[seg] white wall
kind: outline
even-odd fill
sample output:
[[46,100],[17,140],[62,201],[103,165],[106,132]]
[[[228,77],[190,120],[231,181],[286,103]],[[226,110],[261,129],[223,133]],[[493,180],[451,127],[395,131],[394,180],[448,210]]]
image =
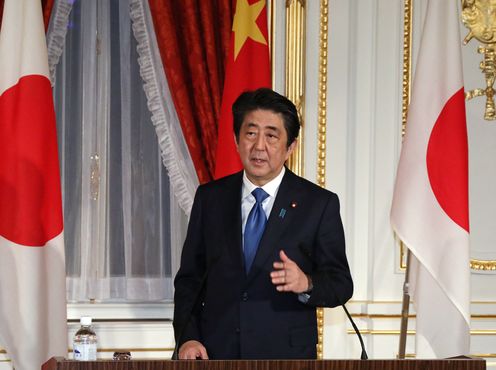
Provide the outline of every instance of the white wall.
[[[398,349],[399,316],[401,309],[403,274],[399,267],[399,248],[388,221],[397,162],[401,145],[401,107],[403,27],[403,0],[331,0],[329,8],[330,21],[328,63],[326,186],[339,194],[342,204],[342,216],[346,231],[348,256],[355,282],[355,293],[349,307],[355,314],[359,327],[364,330],[370,358],[390,358],[396,356]],[[467,103],[470,152],[470,179],[471,249],[473,258],[496,260],[496,234],[493,226],[496,214],[496,122],[482,121],[485,99]],[[483,274],[474,272],[472,276],[472,355],[495,354],[496,342],[496,275],[487,273]],[[326,310],[325,325],[325,357],[359,357],[358,340],[345,332],[351,329],[340,310]],[[315,110],[316,72],[315,64],[318,59],[318,44],[314,40],[319,19],[318,1],[308,1],[307,104],[307,110]],[[316,115],[314,111],[306,111],[305,172],[307,177],[315,181],[316,167]],[[475,53],[476,43],[464,48],[464,68],[467,88],[484,87],[478,66],[481,56]],[[418,33],[425,10],[425,0],[414,0],[414,60],[418,43]],[[414,354],[414,336],[408,335],[407,354]],[[413,317],[408,328],[415,329]]]

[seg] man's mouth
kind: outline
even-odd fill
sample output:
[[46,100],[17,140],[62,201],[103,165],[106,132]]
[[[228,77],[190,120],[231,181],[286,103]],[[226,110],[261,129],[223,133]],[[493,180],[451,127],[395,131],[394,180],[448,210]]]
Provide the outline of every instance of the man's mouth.
[[266,162],[266,160],[261,158],[251,158],[251,161],[257,164],[261,164],[265,162]]

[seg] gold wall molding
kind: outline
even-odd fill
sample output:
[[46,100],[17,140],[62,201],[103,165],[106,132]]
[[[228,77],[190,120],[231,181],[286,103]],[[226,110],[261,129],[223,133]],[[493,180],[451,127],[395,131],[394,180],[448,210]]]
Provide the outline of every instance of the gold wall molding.
[[[326,138],[327,108],[326,104],[327,90],[327,73],[328,25],[329,21],[328,17],[329,7],[328,0],[321,0],[320,5],[319,40],[318,94],[318,108],[317,115],[318,119],[317,138],[317,184],[325,189],[326,183]],[[318,338],[317,359],[323,359],[323,338],[324,312],[324,308],[317,308],[318,332]]]
[[[403,138],[405,133],[407,121],[408,110],[411,94],[411,78],[412,44],[412,34],[413,0],[404,0],[404,12],[403,35],[403,49],[402,72],[402,108],[401,137]],[[399,266],[402,270],[406,269],[406,261],[407,249],[400,239],[400,251]]]
[[269,45],[271,65],[271,84],[273,89],[275,89],[276,80],[275,78],[276,62],[275,58],[276,52],[275,42],[276,38],[276,0],[267,0],[270,5],[267,10],[268,11],[269,27]]
[[410,102],[411,88],[411,71],[412,49],[412,0],[404,0],[404,13],[403,36],[403,50],[402,73],[403,71],[402,80],[402,137],[404,136],[407,122],[408,107]]
[[[306,0],[286,0],[285,4],[286,12],[286,20],[285,29],[286,33],[285,48],[285,94],[296,106],[301,124],[301,128],[297,147],[286,163],[288,168],[299,176],[304,176],[304,139],[305,123],[304,119],[305,97],[305,70],[306,48]],[[319,54],[319,77],[318,93],[319,97],[318,112],[319,138],[318,159],[318,167],[323,166],[323,171],[319,170],[318,185],[325,187],[325,154],[326,92],[327,70],[327,44],[328,0],[321,0],[320,9]],[[276,0],[270,0],[270,30],[272,42],[270,46],[272,65],[272,85],[275,86],[275,72],[276,64],[275,60],[276,8]],[[317,358],[322,359],[323,353],[324,308],[316,308],[318,337]]]
[[[381,330],[361,329],[359,328],[360,333],[363,335],[398,335],[400,334],[400,330]],[[352,329],[348,329],[346,334],[352,335],[356,335],[355,331]],[[415,330],[408,330],[406,335],[415,335]]]
[[492,260],[487,260],[471,259],[470,262],[470,266],[472,270],[485,271],[496,271],[496,261]]
[[[305,70],[306,48],[306,1],[302,0],[286,0],[286,7],[286,95],[295,105],[298,111],[301,127],[298,144],[293,154],[288,160],[288,165],[291,170],[300,176],[304,176],[304,137],[306,124],[304,119],[305,107]],[[327,20],[328,4],[327,0],[321,0],[320,7],[319,65],[319,117],[322,115],[320,102],[321,98],[325,99],[325,94],[322,98],[321,90],[326,81],[327,33]],[[324,312],[323,308],[316,308],[318,337],[317,352],[317,359],[323,359],[323,346]],[[325,116],[325,102],[324,104],[324,118]]]
[[[383,330],[361,329],[359,328],[360,333],[366,335],[400,335],[400,330]],[[496,330],[470,330],[470,336],[483,336],[496,335]],[[348,329],[346,334],[353,335],[357,335],[353,329]],[[416,335],[416,330],[408,330],[406,335]]]
[[321,0],[320,9],[319,51],[318,106],[318,110],[317,115],[318,119],[317,142],[317,184],[320,186],[325,188],[326,184],[326,138],[327,108],[326,104],[327,90],[327,59],[328,37],[328,0]]
[[[397,314],[352,314],[350,315],[354,318],[361,319],[372,319],[376,320],[385,319],[401,319],[403,315]],[[473,320],[479,320],[496,319],[496,314],[473,314],[470,316],[472,321]],[[408,318],[414,319],[416,318],[416,314],[410,314],[409,313]]]
[[304,119],[305,97],[305,85],[306,33],[306,6],[305,1],[288,1],[286,3],[286,32],[285,51],[286,55],[285,94],[295,105],[297,109],[301,124],[301,128],[298,142],[294,152],[288,160],[288,167],[299,176],[304,176],[304,133],[305,123]]
[[[286,56],[285,92],[287,97],[296,105],[302,126],[297,147],[287,163],[289,168],[298,175],[304,176],[304,139],[305,123],[304,119],[305,107],[305,86],[306,32],[306,0],[286,0]],[[319,14],[319,50],[318,83],[318,114],[317,184],[325,188],[326,115],[327,77],[328,16],[329,7],[328,0],[321,0]],[[317,359],[323,359],[324,308],[317,308],[318,339],[317,350]],[[275,40],[276,18],[275,14],[276,0],[271,0],[271,30],[272,40]],[[271,46],[273,86],[275,82],[275,66],[274,57],[275,47],[273,42]]]

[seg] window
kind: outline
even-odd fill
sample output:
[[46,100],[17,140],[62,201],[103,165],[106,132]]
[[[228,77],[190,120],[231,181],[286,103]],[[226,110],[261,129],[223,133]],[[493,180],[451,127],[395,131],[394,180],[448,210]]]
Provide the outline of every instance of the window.
[[162,162],[158,140],[148,107],[138,62],[137,45],[132,31],[128,0],[107,0],[85,1],[74,1],[69,23],[64,52],[57,67],[54,94],[57,118],[64,210],[68,300],[74,302],[93,300],[102,301],[152,301],[172,299],[172,278],[178,266],[179,252],[185,232],[185,215],[180,210],[171,191],[167,172]]

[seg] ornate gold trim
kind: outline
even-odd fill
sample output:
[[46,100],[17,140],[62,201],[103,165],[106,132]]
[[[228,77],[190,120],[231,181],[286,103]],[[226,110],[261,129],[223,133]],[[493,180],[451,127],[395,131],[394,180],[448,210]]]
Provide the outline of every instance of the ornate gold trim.
[[403,36],[403,60],[402,69],[403,73],[402,78],[402,137],[404,136],[406,127],[408,108],[410,102],[411,88],[411,64],[412,56],[411,58],[412,42],[412,1],[414,0],[404,0],[404,13]]
[[[327,118],[326,114],[327,80],[327,59],[328,37],[328,17],[329,7],[328,0],[321,0],[320,5],[319,45],[319,61],[318,94],[318,106],[317,157],[317,184],[325,189],[326,183],[326,128]],[[317,359],[323,359],[323,338],[324,312],[324,308],[317,308],[318,336]]]
[[[361,334],[364,335],[398,335],[400,334],[400,330],[383,330],[359,329]],[[356,335],[355,331],[352,329],[348,329],[346,334],[352,335]],[[415,330],[408,330],[406,335],[415,335]]]
[[473,335],[496,335],[496,330],[494,329],[479,329],[477,330],[470,330],[470,334]]
[[[402,74],[402,127],[401,134],[403,139],[405,133],[408,113],[408,107],[410,102],[411,90],[411,76],[412,46],[412,30],[413,0],[404,0],[404,12],[403,35],[403,51]],[[400,258],[399,265],[402,270],[406,269],[406,259],[407,249],[400,239]]]
[[288,160],[288,167],[294,172],[300,176],[304,176],[303,157],[304,129],[305,125],[304,116],[304,108],[305,60],[305,41],[306,27],[305,23],[306,15],[305,1],[301,0],[296,1],[286,0],[286,83],[286,95],[296,106],[300,118],[301,126],[300,135],[296,149]]
[[472,270],[485,271],[496,271],[496,261],[492,260],[485,260],[471,259],[470,262],[470,267]]
[[[398,304],[402,304],[402,301],[396,300],[351,300],[346,304]],[[486,301],[474,300],[469,303],[474,304],[489,304],[493,305],[496,304],[496,301]]]
[[[352,314],[350,315],[354,318],[361,319],[401,319],[403,315],[397,314]],[[472,321],[473,320],[479,320],[496,319],[496,315],[492,314],[481,315],[475,314],[470,315]],[[413,319],[416,318],[416,314],[409,314],[408,317]]]
[[276,0],[268,0],[268,3],[270,3],[270,7],[267,9],[268,13],[268,19],[270,20],[269,39],[269,45],[271,65],[271,82],[272,88],[275,88],[275,78],[276,60],[275,62],[276,48],[275,49],[276,41]]
[[[297,146],[294,152],[288,160],[288,166],[292,171],[301,176],[304,176],[304,133],[305,123],[304,119],[305,85],[305,70],[306,20],[306,2],[303,0],[286,0],[286,96],[296,105],[302,126]],[[319,81],[325,80],[326,76],[322,72],[322,63],[323,27],[325,27],[325,50],[327,47],[327,0],[321,0],[320,17],[321,23],[319,66]],[[316,308],[318,331],[317,358],[322,360],[323,356],[323,338],[324,316],[323,308]],[[319,83],[319,100],[320,98],[320,87],[321,83]],[[321,115],[319,104],[319,118]],[[323,16],[325,16],[325,21],[323,24]]]
[[323,358],[324,347],[323,349],[324,342],[323,340],[324,330],[324,308],[320,307],[316,308],[317,322],[318,341],[317,346],[317,359],[322,360]]
[[[360,333],[364,335],[398,335],[400,334],[400,330],[382,330],[360,329]],[[470,330],[470,335],[478,335],[476,336],[483,335],[483,336],[490,335],[496,335],[496,330]],[[408,330],[406,335],[414,335],[416,334],[416,330]],[[348,329],[346,334],[354,335],[356,334],[354,330],[352,329]]]
[[319,51],[319,72],[318,95],[318,127],[317,150],[317,184],[322,187],[326,187],[326,125],[327,121],[326,110],[327,84],[327,57],[328,35],[328,0],[321,0],[320,9]]

